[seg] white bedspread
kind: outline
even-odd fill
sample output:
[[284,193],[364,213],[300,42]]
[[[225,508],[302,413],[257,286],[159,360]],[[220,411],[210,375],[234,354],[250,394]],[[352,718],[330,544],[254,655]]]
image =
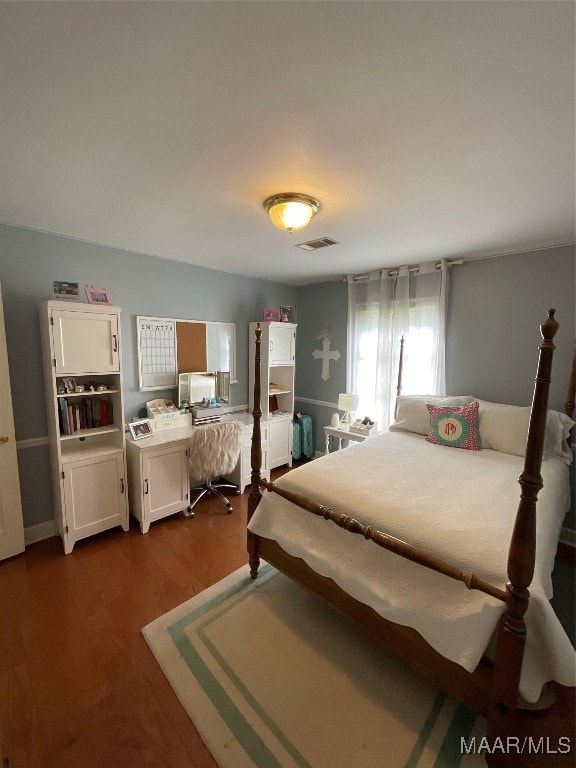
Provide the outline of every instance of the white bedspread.
[[[420,435],[396,432],[382,435],[313,461],[284,475],[276,484],[311,497],[324,505],[435,554],[447,562],[503,588],[506,582],[507,553],[520,494],[518,478],[523,468],[523,458],[489,450],[469,451],[430,444]],[[277,541],[289,554],[300,557],[319,574],[332,578],[342,589],[393,622],[413,627],[441,654],[472,672],[487,648],[503,609],[502,602],[382,549],[362,537],[343,530],[331,522],[307,513],[275,494],[265,492],[249,526],[254,533]],[[544,683],[551,679],[568,686],[576,685],[576,653],[549,602],[552,592],[551,572],[562,522],[569,506],[569,467],[552,457],[542,463],[543,488],[540,492],[537,510],[537,558],[527,618],[528,637],[519,691],[527,701],[537,701]]]

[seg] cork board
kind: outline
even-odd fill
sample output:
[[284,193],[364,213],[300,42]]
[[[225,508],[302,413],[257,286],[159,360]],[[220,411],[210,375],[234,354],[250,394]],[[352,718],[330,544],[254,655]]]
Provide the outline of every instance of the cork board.
[[176,329],[177,369],[178,373],[189,372],[203,372],[207,370],[206,322],[189,322],[176,322]]

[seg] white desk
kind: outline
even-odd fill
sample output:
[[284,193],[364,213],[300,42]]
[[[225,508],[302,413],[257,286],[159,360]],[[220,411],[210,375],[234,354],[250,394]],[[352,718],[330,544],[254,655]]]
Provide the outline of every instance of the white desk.
[[[126,445],[128,471],[130,511],[139,522],[142,533],[147,533],[151,522],[188,509],[189,504],[189,493],[192,479],[202,482],[202,478],[194,478],[193,468],[189,468],[189,442],[194,431],[203,427],[190,425],[159,430],[149,437],[138,440],[127,438]],[[242,491],[251,481],[251,443],[253,419],[251,414],[241,412],[222,415],[222,421],[241,421],[244,425],[243,446],[236,468],[227,478]],[[270,476],[268,457],[269,430],[267,422],[261,422],[262,458],[262,474],[269,482]]]
[[358,442],[362,442],[372,435],[363,435],[352,432],[345,428],[329,426],[324,426],[325,438],[325,454],[329,454],[330,437],[334,437],[338,439],[338,450],[342,450],[342,440]]

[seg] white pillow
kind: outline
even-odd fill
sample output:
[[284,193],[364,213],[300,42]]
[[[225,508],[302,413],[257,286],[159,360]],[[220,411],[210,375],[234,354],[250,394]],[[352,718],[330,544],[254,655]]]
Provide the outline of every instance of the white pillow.
[[[525,455],[531,407],[523,407],[489,402],[478,399],[479,405],[479,434],[481,447],[523,457]],[[574,423],[567,415],[556,411],[549,410],[547,416],[544,455],[557,458],[569,465],[572,460],[572,454],[567,442],[569,432]]]
[[544,450],[544,454],[548,456],[552,456],[561,460],[569,466],[571,464],[573,457],[572,451],[568,440],[571,428],[576,424],[567,414],[551,410],[548,411]]
[[449,396],[443,397],[432,395],[402,395],[397,398],[396,418],[394,423],[389,426],[390,431],[407,431],[428,436],[430,424],[430,417],[426,404],[443,407],[468,405],[474,401],[473,396]]
[[509,454],[520,456],[525,456],[526,444],[531,408],[489,402],[478,399],[479,405],[479,432],[481,447]]

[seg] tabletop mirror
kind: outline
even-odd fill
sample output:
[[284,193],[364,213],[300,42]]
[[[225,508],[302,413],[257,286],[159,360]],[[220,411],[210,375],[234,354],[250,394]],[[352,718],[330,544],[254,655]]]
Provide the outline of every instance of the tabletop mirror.
[[212,400],[217,399],[221,402],[229,403],[230,399],[230,373],[226,371],[214,371],[210,372],[190,372],[180,373],[178,377],[178,405],[188,404],[191,405],[200,403],[205,400]]

